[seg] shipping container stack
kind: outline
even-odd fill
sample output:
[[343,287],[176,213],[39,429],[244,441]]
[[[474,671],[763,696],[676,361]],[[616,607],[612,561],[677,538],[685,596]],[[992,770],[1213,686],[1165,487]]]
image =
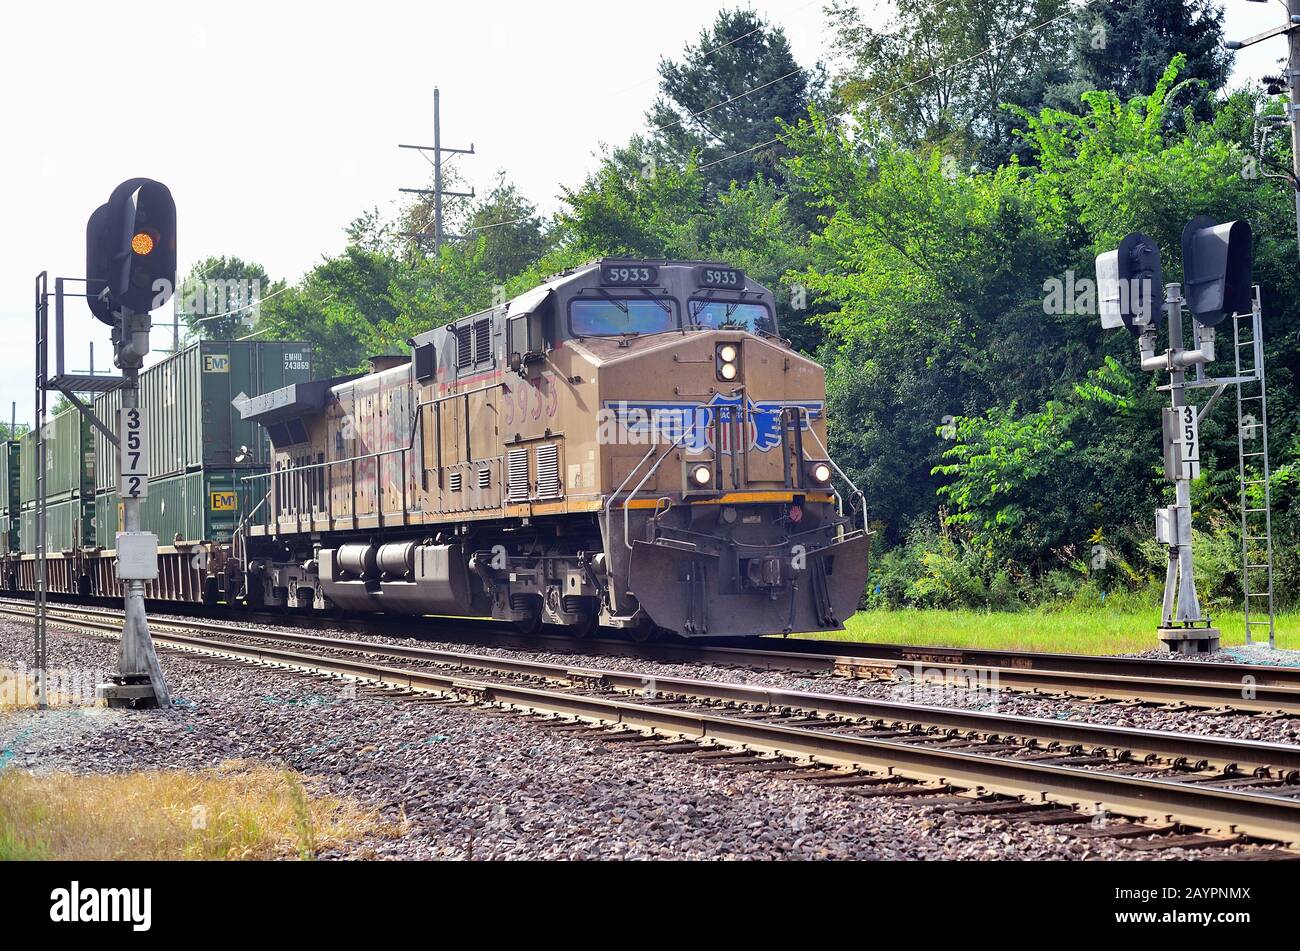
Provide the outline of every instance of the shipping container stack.
[[[91,425],[75,408],[69,407],[51,418],[46,425],[46,550],[51,554],[75,552],[93,543],[92,523],[95,476],[95,464]],[[35,554],[37,545],[36,533],[37,483],[35,468],[37,433],[33,431],[21,435],[19,442],[20,498],[20,541],[23,554]]]
[[0,556],[13,555],[21,551],[19,533],[21,519],[20,476],[19,456],[20,450],[18,440],[8,440],[0,442]]
[[[140,402],[145,411],[151,476],[142,508],[143,529],[156,533],[160,546],[201,541],[229,543],[238,523],[263,499],[268,480],[246,478],[269,470],[271,452],[264,428],[242,419],[237,407],[240,397],[250,397],[311,379],[310,347],[302,343],[254,341],[203,341],[187,348],[140,373]],[[101,464],[96,475],[94,502],[94,544],[112,550],[121,523],[117,454],[102,434],[95,433],[95,453]],[[114,426],[121,404],[120,390],[101,395],[95,401],[96,414]]]

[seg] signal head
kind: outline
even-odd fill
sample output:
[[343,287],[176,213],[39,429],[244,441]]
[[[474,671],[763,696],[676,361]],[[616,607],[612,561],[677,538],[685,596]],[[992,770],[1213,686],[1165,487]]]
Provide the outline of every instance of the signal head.
[[1123,326],[1137,337],[1149,330],[1155,330],[1164,319],[1162,273],[1158,246],[1146,235],[1134,232],[1126,236],[1117,249],[1097,256],[1096,269],[1099,308],[1103,328],[1110,329]]
[[1219,224],[1207,216],[1197,216],[1188,223],[1183,232],[1182,239],[1184,293],[1189,309],[1202,325],[1215,326],[1229,316],[1250,311],[1252,307],[1252,267],[1253,263],[1252,232],[1248,222],[1239,220]]

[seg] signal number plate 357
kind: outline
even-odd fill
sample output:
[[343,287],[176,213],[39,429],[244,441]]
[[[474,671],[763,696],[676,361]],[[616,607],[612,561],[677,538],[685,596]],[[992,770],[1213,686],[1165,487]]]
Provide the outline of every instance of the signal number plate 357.
[[122,499],[138,499],[146,497],[148,492],[149,459],[143,412],[139,407],[121,408],[119,418],[120,466],[119,494]]

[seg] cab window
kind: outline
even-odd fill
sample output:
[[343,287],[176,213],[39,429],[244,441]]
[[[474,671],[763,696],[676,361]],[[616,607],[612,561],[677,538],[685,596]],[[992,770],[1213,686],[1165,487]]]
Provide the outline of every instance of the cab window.
[[745,303],[730,301],[691,299],[688,305],[688,313],[693,326],[717,329],[722,328],[740,329],[756,334],[776,335],[775,322],[766,306],[758,303]]
[[621,336],[627,334],[647,335],[678,329],[675,308],[669,299],[644,299],[593,299],[572,301],[570,305],[570,332],[575,337]]

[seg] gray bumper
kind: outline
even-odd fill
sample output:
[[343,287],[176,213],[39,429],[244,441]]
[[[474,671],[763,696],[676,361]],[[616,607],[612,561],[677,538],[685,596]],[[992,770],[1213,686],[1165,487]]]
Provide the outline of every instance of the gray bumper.
[[797,564],[785,548],[776,546],[755,556],[782,560],[781,578],[777,584],[757,585],[720,578],[721,558],[669,544],[635,541],[630,558],[629,587],[654,623],[686,637],[718,637],[842,630],[846,619],[855,612],[867,580],[869,539],[861,533],[851,538],[810,551]]

